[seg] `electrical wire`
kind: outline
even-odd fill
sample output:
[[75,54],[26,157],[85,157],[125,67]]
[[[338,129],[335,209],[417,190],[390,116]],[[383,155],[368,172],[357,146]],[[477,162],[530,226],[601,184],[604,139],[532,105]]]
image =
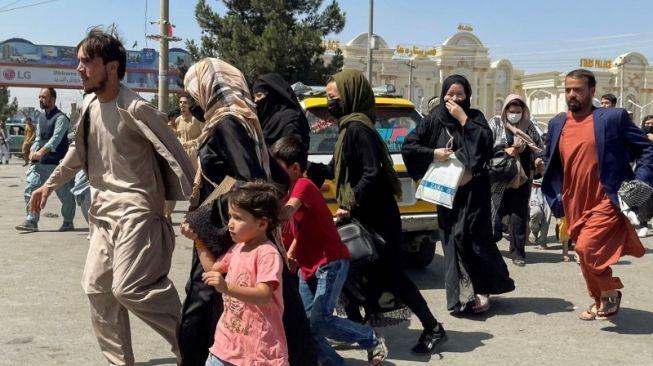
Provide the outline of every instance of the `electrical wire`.
[[0,6],[0,10],[6,9],[7,8],[21,1],[22,0],[16,0],[8,4],[1,7]]
[[47,0],[45,1],[44,1],[27,5],[20,6],[12,8],[0,10],[0,13],[3,13],[11,11],[16,10],[33,7],[36,6],[54,2],[58,1],[60,0]]

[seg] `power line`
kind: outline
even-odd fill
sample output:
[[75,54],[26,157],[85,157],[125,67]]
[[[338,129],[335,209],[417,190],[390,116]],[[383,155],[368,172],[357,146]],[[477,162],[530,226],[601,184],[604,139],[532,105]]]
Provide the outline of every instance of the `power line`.
[[0,10],[0,13],[8,12],[10,11],[27,8],[36,6],[48,3],[59,1],[60,0],[46,0],[48,1],[44,1],[27,5],[17,7],[6,9]]
[[0,10],[6,9],[7,8],[21,1],[22,0],[16,0],[8,4],[1,7],[0,6]]

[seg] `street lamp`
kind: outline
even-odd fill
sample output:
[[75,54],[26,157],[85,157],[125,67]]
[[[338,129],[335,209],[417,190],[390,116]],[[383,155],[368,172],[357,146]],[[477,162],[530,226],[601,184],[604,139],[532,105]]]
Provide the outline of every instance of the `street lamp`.
[[653,104],[653,101],[650,102],[642,106],[641,106],[633,101],[629,99],[628,102],[629,102],[635,106],[639,108],[640,113],[639,118],[642,118],[642,116],[644,108],[648,107],[648,106]]
[[373,41],[374,43],[373,28],[373,14],[374,0],[370,0],[369,3],[368,28],[367,56],[367,76],[368,80],[372,85],[372,54],[374,46]]
[[619,107],[623,109],[623,90],[624,70],[624,65],[628,63],[629,59],[625,56],[621,56],[619,62],[615,64],[618,67],[620,67],[620,100]]
[[412,103],[412,94],[413,86],[412,88],[413,80],[413,70],[417,68],[418,67],[414,65],[414,57],[412,57],[405,63],[409,68],[409,72],[408,93],[408,101],[409,99]]

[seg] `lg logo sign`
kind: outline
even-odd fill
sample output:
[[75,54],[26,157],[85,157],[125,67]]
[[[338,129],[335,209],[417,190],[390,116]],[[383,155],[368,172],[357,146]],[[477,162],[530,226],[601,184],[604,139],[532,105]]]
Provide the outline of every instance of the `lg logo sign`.
[[20,71],[16,72],[15,70],[11,69],[4,69],[2,73],[4,79],[9,81],[13,80],[17,78],[19,80],[31,80],[31,72],[29,71]]
[[12,80],[15,78],[16,74],[14,70],[12,69],[7,69],[3,71],[3,77],[7,80]]

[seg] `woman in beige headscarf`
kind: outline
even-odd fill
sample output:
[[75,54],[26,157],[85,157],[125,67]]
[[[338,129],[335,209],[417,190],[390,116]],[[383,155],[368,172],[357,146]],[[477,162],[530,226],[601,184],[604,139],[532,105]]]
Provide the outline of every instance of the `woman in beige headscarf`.
[[[206,58],[193,65],[186,73],[184,83],[186,91],[203,110],[206,123],[197,141],[199,167],[191,200],[191,210],[195,209],[213,193],[229,190],[231,182],[241,181],[267,180],[271,177],[269,156],[256,113],[256,106],[251,98],[246,81],[241,71],[217,58]],[[184,365],[204,365],[208,355],[208,349],[213,343],[213,337],[222,307],[222,296],[211,287],[204,284],[202,280],[203,269],[199,259],[197,250],[193,250],[191,275],[186,287],[186,299],[183,306],[178,339]],[[316,365],[314,354],[312,360],[305,358],[311,355],[311,345],[304,342],[310,341],[310,332],[297,289],[294,294],[286,288],[291,283],[284,274],[284,324],[288,341],[290,365]],[[226,199],[223,195],[213,202],[211,225],[215,226],[224,233],[214,241],[204,243],[216,258],[222,256],[233,244],[226,227],[228,221]],[[182,233],[195,241],[198,237],[187,222],[182,224]],[[288,328],[288,321],[292,322],[294,327]],[[308,348],[309,352],[300,352]]]
[[528,107],[522,98],[515,94],[511,94],[505,100],[501,115],[494,118],[489,122],[495,139],[494,150],[502,149],[516,160],[517,166],[517,174],[506,182],[493,182],[493,228],[495,240],[501,239],[501,218],[506,215],[510,215],[509,232],[510,250],[513,263],[518,266],[525,266],[525,246],[528,239],[529,204],[532,179],[536,169],[543,168],[544,147],[540,136],[531,120],[530,112]]

